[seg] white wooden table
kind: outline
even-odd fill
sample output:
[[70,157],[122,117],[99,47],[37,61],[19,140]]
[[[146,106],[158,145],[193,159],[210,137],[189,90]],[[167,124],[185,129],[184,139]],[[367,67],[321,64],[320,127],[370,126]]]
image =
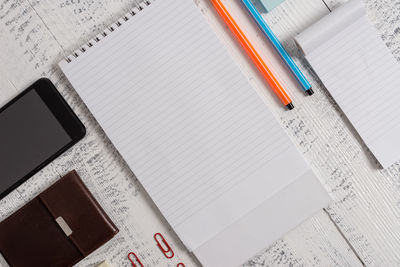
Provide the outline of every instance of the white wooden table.
[[[246,266],[400,266],[400,163],[386,170],[379,169],[375,160],[329,95],[309,70],[292,41],[292,37],[327,13],[328,9],[340,4],[341,0],[326,0],[327,7],[322,0],[289,0],[265,17],[284,44],[293,55],[313,84],[315,95],[309,98],[304,95],[236,0],[224,0],[246,30],[258,48],[280,74],[294,100],[296,110],[289,112],[284,110],[266,87],[257,73],[219,21],[206,0],[194,0],[251,82],[259,92],[334,199],[334,203],[308,220],[247,262]],[[49,77],[60,91],[87,127],[87,137],[5,198],[0,201],[0,219],[4,219],[72,168],[77,170],[91,191],[119,228],[121,232],[112,240],[77,265],[82,266],[93,266],[108,258],[115,266],[131,266],[126,255],[132,251],[138,255],[145,266],[175,266],[179,262],[183,262],[188,266],[197,266],[198,262],[185,249],[105,135],[59,69],[56,64],[72,51],[97,34],[134,6],[134,0],[0,0],[0,106],[41,76]],[[369,17],[396,58],[400,61],[400,0],[366,0]],[[153,234],[160,231],[172,245],[176,255],[173,259],[167,260],[156,247]]]

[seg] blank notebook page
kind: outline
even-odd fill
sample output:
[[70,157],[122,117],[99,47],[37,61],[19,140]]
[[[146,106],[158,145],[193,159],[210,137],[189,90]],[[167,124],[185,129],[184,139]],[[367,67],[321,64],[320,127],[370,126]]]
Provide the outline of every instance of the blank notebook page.
[[239,219],[307,172],[309,168],[264,103],[235,64],[192,1],[184,0],[164,0],[153,2],[99,42],[70,62],[64,61],[60,63],[61,68],[120,153],[175,231],[189,249],[195,249],[225,228]]
[[400,128],[400,110],[398,106],[400,102],[400,65],[396,60],[377,33],[374,27],[369,23],[364,6],[359,0],[352,0],[327,16],[296,37],[297,42],[304,52],[307,59],[319,77],[377,159],[384,168],[388,167],[400,159]]

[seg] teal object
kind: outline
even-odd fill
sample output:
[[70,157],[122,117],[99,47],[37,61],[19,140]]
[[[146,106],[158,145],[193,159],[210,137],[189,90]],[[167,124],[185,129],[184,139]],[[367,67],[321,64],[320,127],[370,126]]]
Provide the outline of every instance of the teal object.
[[268,12],[270,11],[285,1],[286,0],[260,0],[261,3],[267,11]]
[[302,87],[304,91],[310,95],[314,94],[310,84],[300,70],[293,60],[289,55],[278,39],[267,24],[266,22],[253,4],[251,0],[240,0],[247,9],[252,17],[268,39],[279,54],[288,67],[296,78]]

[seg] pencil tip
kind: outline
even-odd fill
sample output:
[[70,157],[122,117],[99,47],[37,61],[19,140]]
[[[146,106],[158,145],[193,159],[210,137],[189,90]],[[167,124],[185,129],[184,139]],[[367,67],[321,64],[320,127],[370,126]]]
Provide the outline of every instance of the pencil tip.
[[286,107],[290,110],[294,109],[294,105],[292,103],[292,102],[286,105]]
[[312,94],[313,96],[314,92],[311,87],[310,89],[306,90],[307,94],[311,96]]

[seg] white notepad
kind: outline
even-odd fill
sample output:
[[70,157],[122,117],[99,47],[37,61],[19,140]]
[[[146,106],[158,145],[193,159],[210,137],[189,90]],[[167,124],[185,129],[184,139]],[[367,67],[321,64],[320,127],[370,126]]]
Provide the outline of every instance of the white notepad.
[[388,167],[400,159],[400,131],[400,110],[397,105],[400,101],[400,66],[368,20],[364,6],[360,0],[351,0],[328,15],[296,37],[296,41],[302,49],[306,58],[314,70],[377,159],[384,168]]
[[[91,40],[85,52],[77,52],[67,60],[60,63],[61,68],[120,153],[187,248],[195,253],[203,264],[210,266],[228,266],[237,265],[267,246],[281,235],[327,204],[329,197],[276,120],[228,54],[192,1],[184,0],[163,0],[152,2],[141,11],[134,9],[134,15],[127,15],[126,22],[121,21],[100,41]],[[240,241],[247,249],[232,256],[225,248]],[[229,229],[234,228],[248,238],[230,241]],[[262,215],[255,223],[252,219],[257,208]],[[247,219],[251,224],[247,230],[243,224]],[[293,193],[293,199],[287,197]]]

